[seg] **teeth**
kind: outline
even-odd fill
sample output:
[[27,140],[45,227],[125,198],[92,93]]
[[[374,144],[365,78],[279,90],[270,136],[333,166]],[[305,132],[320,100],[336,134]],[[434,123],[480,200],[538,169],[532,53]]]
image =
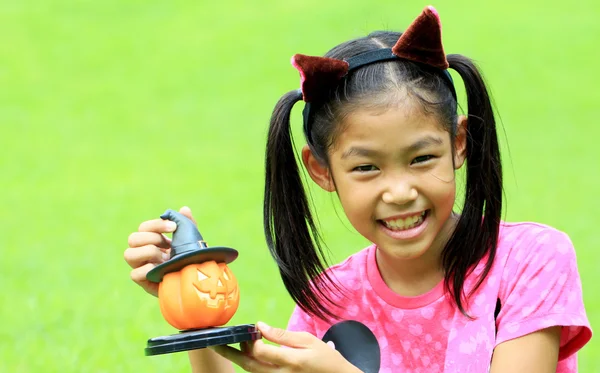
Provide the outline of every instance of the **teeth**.
[[405,219],[398,219],[386,221],[383,221],[385,225],[389,228],[393,230],[401,230],[410,229],[422,223],[425,213],[423,211],[420,215],[412,216]]

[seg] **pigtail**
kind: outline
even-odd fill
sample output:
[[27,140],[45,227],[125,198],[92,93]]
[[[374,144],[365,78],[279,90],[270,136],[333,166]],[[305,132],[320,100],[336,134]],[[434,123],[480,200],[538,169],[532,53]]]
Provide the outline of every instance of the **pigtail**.
[[295,103],[302,100],[302,94],[298,89],[284,95],[276,105],[271,118],[266,149],[266,177],[264,195],[264,230],[268,247],[278,266],[284,284],[292,298],[304,311],[324,319],[325,315],[335,317],[322,303],[330,298],[324,295],[325,286],[321,286],[323,280],[330,280],[327,274],[322,275],[325,268],[321,239],[311,213],[296,159],[290,125],[290,113]]
[[454,54],[446,56],[450,66],[460,75],[465,85],[468,108],[468,116],[466,150],[466,178],[464,207],[456,228],[443,253],[442,261],[446,272],[446,286],[463,314],[468,316],[463,303],[463,286],[467,276],[482,259],[488,258],[484,269],[471,294],[479,287],[491,269],[496,252],[502,208],[502,173],[500,155],[492,104],[484,81],[476,66],[470,59],[461,55]]

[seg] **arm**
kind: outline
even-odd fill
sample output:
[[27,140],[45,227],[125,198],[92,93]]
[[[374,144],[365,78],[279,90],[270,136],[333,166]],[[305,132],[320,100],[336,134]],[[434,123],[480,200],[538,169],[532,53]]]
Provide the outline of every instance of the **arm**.
[[226,359],[222,357],[210,349],[207,348],[203,349],[189,351],[188,355],[192,369],[192,373],[234,373],[233,365]]
[[[495,352],[492,361],[492,372],[523,371],[504,367],[517,367],[522,363],[523,369],[530,364],[538,365],[531,372],[576,372],[576,352],[588,342],[591,337],[591,332],[583,304],[581,283],[578,271],[575,250],[568,236],[562,232],[549,227],[537,225],[528,225],[518,234],[512,245],[511,253],[507,257],[498,296],[502,305],[496,321],[497,331]],[[547,367],[547,362],[553,365]]]
[[557,368],[558,357],[561,329],[561,327],[557,326],[538,331],[527,335],[504,342],[500,344],[495,348],[492,360],[490,373],[555,373]]

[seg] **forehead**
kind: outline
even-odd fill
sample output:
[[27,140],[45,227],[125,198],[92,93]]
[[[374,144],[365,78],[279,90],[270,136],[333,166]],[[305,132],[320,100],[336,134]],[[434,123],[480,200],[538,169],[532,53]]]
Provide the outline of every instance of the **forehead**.
[[376,109],[357,109],[348,114],[340,123],[340,130],[333,144],[333,151],[341,150],[359,143],[384,148],[389,147],[393,148],[406,147],[427,137],[441,137],[445,142],[449,142],[449,134],[445,129],[438,116],[433,114],[429,114],[414,105],[396,105],[388,108]]

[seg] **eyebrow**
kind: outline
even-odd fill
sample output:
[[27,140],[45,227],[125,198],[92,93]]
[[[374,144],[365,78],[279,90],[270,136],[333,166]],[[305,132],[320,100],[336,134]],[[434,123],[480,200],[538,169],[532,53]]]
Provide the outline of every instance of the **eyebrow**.
[[434,136],[429,135],[417,141],[406,148],[406,151],[411,152],[415,152],[428,147],[433,146],[438,146],[443,144],[443,140],[440,137]]
[[[442,145],[443,141],[440,137],[434,136],[425,136],[412,144],[403,149],[406,152],[413,153],[423,149],[431,146]],[[378,151],[373,149],[358,147],[351,147],[342,154],[341,158],[344,159],[348,158],[352,156],[365,157],[371,157],[379,155],[381,153]]]
[[344,159],[354,156],[361,157],[370,157],[379,154],[379,152],[375,150],[365,148],[357,147],[351,147],[351,148],[347,150],[342,154],[341,158]]

